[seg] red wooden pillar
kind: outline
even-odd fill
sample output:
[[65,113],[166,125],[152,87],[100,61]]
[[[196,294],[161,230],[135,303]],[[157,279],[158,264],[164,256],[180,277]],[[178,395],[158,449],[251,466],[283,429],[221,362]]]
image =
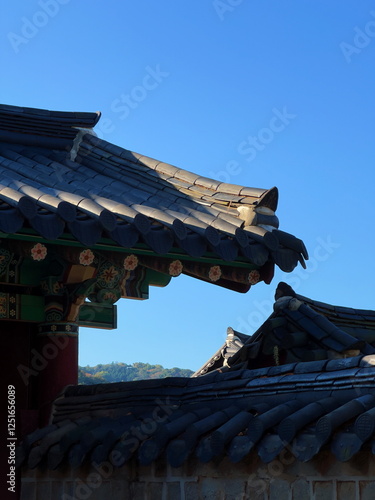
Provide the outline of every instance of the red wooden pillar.
[[39,326],[38,341],[38,347],[35,353],[34,366],[37,366],[38,372],[38,386],[40,417],[40,426],[47,425],[50,419],[52,406],[53,402],[61,392],[65,386],[78,383],[78,324],[70,322],[59,322],[51,324],[43,324]]
[[32,327],[26,323],[17,323],[1,319],[0,324],[1,369],[0,385],[2,409],[1,413],[2,417],[2,443],[0,453],[0,470],[4,476],[0,492],[1,499],[11,499],[16,500],[20,498],[21,483],[20,485],[21,474],[19,470],[15,470],[15,493],[8,491],[12,484],[6,481],[12,481],[11,471],[14,466],[12,454],[15,447],[19,445],[24,436],[23,415],[27,413],[29,425],[28,432],[32,432],[39,423],[35,422],[34,428],[30,412],[30,404],[32,389],[32,381],[21,375],[22,367],[26,372],[29,368],[29,353],[32,334]]

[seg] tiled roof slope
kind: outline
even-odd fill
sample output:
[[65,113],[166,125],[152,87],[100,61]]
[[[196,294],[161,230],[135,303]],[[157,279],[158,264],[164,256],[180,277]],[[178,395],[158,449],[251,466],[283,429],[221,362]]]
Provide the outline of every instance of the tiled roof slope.
[[241,369],[216,372],[197,378],[176,378],[87,386],[72,386],[66,388],[61,398],[55,401],[51,425],[28,436],[18,450],[18,464],[33,468],[43,463],[52,470],[70,463],[73,468],[89,462],[99,463],[110,460],[117,467],[133,457],[137,458],[141,464],[149,464],[164,454],[172,466],[179,466],[193,454],[204,463],[227,455],[232,462],[238,462],[251,453],[257,453],[265,463],[271,462],[286,447],[299,461],[308,461],[324,449],[330,449],[339,461],[347,461],[360,450],[366,448],[375,453],[375,354],[341,359],[305,362],[248,370]]
[[[43,238],[53,241],[68,233],[85,246],[93,246],[102,238],[109,238],[115,245],[127,248],[143,247],[164,256],[173,251],[194,258],[200,258],[208,253],[215,259],[226,262],[240,261],[258,268],[277,265],[284,271],[292,271],[299,261],[303,264],[308,255],[302,240],[278,229],[279,222],[275,213],[279,194],[276,188],[266,190],[219,182],[127,150],[98,138],[91,130],[99,118],[99,113],[54,112],[9,106],[0,106],[0,232],[11,234],[30,228]],[[272,279],[272,270],[268,269],[266,279]]]
[[375,311],[349,308],[322,303],[297,294],[286,284],[282,282],[277,287],[273,312],[255,333],[251,336],[235,331],[229,326],[226,342],[193,376],[198,376],[219,368],[223,366],[235,366],[239,364],[251,368],[294,362],[330,359],[335,357],[350,356],[357,354],[375,354]]

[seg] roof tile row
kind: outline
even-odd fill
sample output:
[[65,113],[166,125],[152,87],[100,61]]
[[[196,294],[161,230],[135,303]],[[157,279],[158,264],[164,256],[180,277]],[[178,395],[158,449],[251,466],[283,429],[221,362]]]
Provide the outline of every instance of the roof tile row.
[[[120,236],[125,221],[133,226],[130,232],[156,252],[168,253],[173,247],[180,248],[192,257],[199,257],[209,251],[225,261],[235,260],[240,255],[242,260],[262,267],[268,259],[288,272],[308,257],[302,241],[281,231],[269,231],[278,227],[278,219],[274,215],[278,195],[276,189],[266,190],[222,183],[126,150],[98,138],[92,134],[80,131],[79,127],[92,127],[98,119],[98,114],[58,113],[5,106],[0,106],[0,147],[1,183],[0,200],[2,207],[0,214],[0,231],[18,232],[23,227],[31,227],[43,238],[56,239],[69,232],[84,245],[95,245],[103,235],[121,245],[128,241]],[[148,238],[141,232],[134,218],[141,215],[149,218],[151,224],[156,221],[166,228]],[[259,212],[253,220],[254,225],[238,230],[245,224],[238,211],[240,205]],[[60,138],[57,128],[66,130],[70,140],[63,145],[54,143]],[[189,235],[189,240],[182,238],[181,221]],[[170,232],[175,220],[179,230]],[[1,140],[1,130],[10,134]],[[16,133],[20,121],[26,125]],[[132,238],[133,245],[138,243]]]
[[[55,402],[52,425],[28,436],[18,450],[18,464],[26,463],[32,468],[45,461],[52,470],[65,462],[77,467],[85,462],[111,460],[116,467],[135,456],[143,464],[149,464],[164,453],[172,466],[179,466],[193,453],[204,463],[227,454],[232,462],[238,462],[256,448],[263,462],[271,462],[286,446],[301,461],[311,460],[324,446],[329,446],[339,460],[345,461],[373,440],[375,429],[375,355],[311,363],[301,363],[251,370],[234,370],[222,373],[216,372],[198,378],[178,379],[174,378],[92,386],[72,386],[67,388],[62,397]],[[150,432],[144,432],[146,421],[154,424],[149,426]]]

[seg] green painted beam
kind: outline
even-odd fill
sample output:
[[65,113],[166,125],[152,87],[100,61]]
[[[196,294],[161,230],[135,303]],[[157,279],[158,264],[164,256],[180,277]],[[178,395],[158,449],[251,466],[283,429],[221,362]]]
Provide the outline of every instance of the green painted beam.
[[31,295],[22,294],[20,297],[20,310],[21,312],[20,319],[24,321],[37,322],[44,322],[45,318],[44,307],[44,297]]
[[[234,267],[245,268],[250,270],[260,268],[256,266],[241,258],[235,261],[228,263],[224,262],[216,257],[211,252],[207,252],[204,257],[198,258],[191,257],[174,248],[169,254],[159,255],[160,257],[190,261],[218,265],[228,265]],[[0,232],[0,238],[4,238],[17,240],[41,242],[46,245],[50,245],[71,246],[81,248],[85,248],[81,243],[71,238],[69,234],[65,234],[59,239],[51,241],[38,236],[34,230],[28,229],[22,229],[20,233],[10,235]],[[137,244],[134,248],[130,249],[124,248],[114,244],[113,240],[102,238],[100,242],[90,247],[90,249],[95,250],[117,252],[125,254],[148,255],[156,255],[153,251],[148,249],[145,244]]]
[[80,308],[79,318],[78,322],[79,326],[86,327],[106,329],[113,329],[117,328],[117,306],[109,304],[85,302]]
[[151,269],[147,269],[146,276],[146,280],[145,280],[148,284],[148,285],[160,287],[164,287],[168,285],[172,278],[171,276]]

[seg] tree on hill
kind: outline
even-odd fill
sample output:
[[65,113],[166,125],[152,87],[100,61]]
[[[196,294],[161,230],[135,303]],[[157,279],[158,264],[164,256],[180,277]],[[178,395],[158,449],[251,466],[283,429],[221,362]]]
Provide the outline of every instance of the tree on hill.
[[170,369],[166,369],[161,365],[153,365],[146,363],[137,362],[130,365],[125,363],[113,362],[109,364],[100,364],[93,366],[79,367],[79,384],[92,384],[127,381],[150,379],[156,379],[168,377],[189,377],[193,374],[192,370],[174,367]]

